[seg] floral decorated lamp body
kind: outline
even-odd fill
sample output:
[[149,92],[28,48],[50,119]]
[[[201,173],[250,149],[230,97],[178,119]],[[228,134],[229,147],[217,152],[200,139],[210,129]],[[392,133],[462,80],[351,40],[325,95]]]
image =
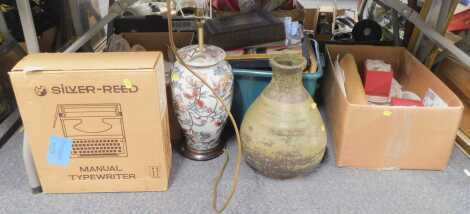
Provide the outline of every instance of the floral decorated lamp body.
[[[222,106],[207,87],[181,64],[176,61],[172,74],[171,82],[173,98],[173,102],[178,120],[186,137],[186,143],[182,143],[180,150],[185,157],[195,160],[208,160],[219,156],[223,151],[223,145],[219,139],[228,115]],[[224,60],[225,56],[225,52],[221,49],[215,46],[206,45],[201,50],[201,46],[195,45],[191,45],[178,50],[178,52],[184,62],[194,71],[204,78],[220,97],[224,100],[225,104],[230,107],[232,102],[233,82],[233,76],[230,65]]]

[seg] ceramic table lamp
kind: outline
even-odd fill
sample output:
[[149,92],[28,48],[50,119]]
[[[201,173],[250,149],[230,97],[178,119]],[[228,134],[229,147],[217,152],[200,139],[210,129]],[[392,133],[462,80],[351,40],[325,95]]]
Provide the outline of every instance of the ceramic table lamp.
[[[216,157],[223,153],[223,144],[219,139],[223,128],[226,122],[228,115],[224,110],[222,106],[207,87],[181,64],[176,62],[172,71],[171,80],[172,96],[177,118],[186,138],[186,142],[180,145],[180,150],[185,157],[195,160],[208,160]],[[198,29],[198,45],[192,45],[181,48],[178,52],[184,62],[194,71],[204,78],[215,91],[219,97],[223,99],[226,105],[230,107],[232,102],[233,82],[234,77],[231,70],[231,66],[224,60],[225,56],[225,52],[219,47],[203,44],[203,29],[204,19],[200,18],[197,23]],[[202,10],[198,9],[198,18]]]

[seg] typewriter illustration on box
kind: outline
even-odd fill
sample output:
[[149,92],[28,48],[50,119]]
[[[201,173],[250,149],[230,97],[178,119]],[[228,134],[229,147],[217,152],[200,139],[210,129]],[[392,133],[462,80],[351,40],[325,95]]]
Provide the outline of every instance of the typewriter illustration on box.
[[58,117],[62,130],[64,136],[73,140],[71,158],[102,157],[107,157],[111,156],[122,157],[127,157],[126,139],[123,122],[123,117],[120,104],[116,103],[111,103],[107,104],[61,104],[57,105],[57,110],[54,128]]

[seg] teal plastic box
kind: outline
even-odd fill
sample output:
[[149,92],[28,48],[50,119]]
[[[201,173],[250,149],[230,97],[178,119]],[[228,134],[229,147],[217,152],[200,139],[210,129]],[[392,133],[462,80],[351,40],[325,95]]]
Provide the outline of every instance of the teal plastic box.
[[[257,70],[237,69],[232,69],[235,77],[234,88],[234,96],[232,106],[232,112],[238,124],[240,125],[242,121],[244,115],[250,106],[261,93],[263,90],[269,83],[272,77],[272,71]],[[323,72],[324,62],[319,51],[318,43],[313,40],[314,48],[317,58],[318,65],[317,72],[313,73],[303,73],[303,82],[304,86],[312,97],[315,93],[318,86],[318,80],[323,76]]]

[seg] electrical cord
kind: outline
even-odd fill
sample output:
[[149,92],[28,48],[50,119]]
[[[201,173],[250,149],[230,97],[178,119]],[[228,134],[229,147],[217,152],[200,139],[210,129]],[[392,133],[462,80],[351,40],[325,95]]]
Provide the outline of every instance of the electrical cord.
[[195,71],[188,66],[177,52],[177,49],[174,42],[172,19],[171,8],[171,0],[166,0],[168,10],[167,15],[170,47],[175,56],[177,61],[190,72],[206,86],[211,92],[215,97],[219,103],[223,106],[225,112],[227,112],[230,120],[234,128],[235,133],[238,152],[236,159],[235,172],[232,182],[232,188],[225,202],[221,208],[217,208],[217,203],[218,187],[223,176],[226,168],[228,164],[230,158],[229,153],[227,149],[224,150],[226,157],[224,164],[219,174],[216,178],[213,191],[212,204],[213,209],[218,213],[222,213],[228,206],[233,198],[237,188],[239,180],[242,151],[241,141],[238,127],[233,115],[231,113],[229,108],[225,104],[223,100],[208,83],[204,78]]

